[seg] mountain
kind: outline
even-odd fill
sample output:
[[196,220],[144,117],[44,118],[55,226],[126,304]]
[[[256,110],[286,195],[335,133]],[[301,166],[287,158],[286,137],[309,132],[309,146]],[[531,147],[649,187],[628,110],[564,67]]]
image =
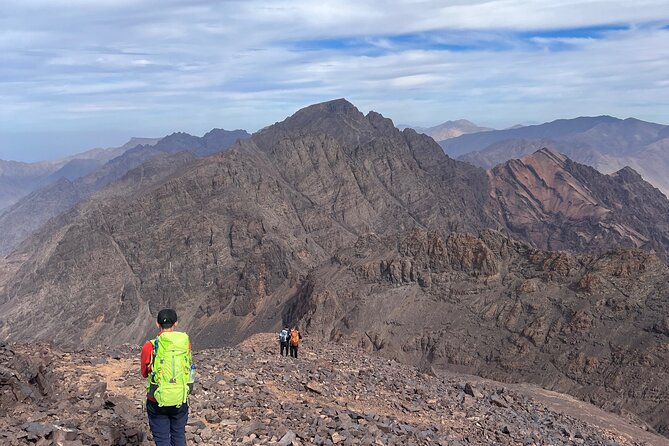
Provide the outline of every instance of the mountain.
[[[624,419],[569,397],[527,385],[515,386],[463,375],[435,376],[381,357],[366,354],[359,349],[304,338],[299,361],[281,357],[276,352],[276,334],[263,332],[232,348],[198,350],[192,355],[198,371],[195,391],[189,401],[188,443],[216,446],[230,444],[322,445],[337,444],[453,445],[528,444],[582,444],[597,446],[668,445],[669,441],[642,429]],[[65,351],[46,345],[0,345],[0,442],[7,445],[30,444],[88,444],[141,445],[152,441],[141,404],[145,383],[136,371],[139,347],[126,345],[110,349],[80,349]]]
[[504,228],[541,247],[554,250],[569,250],[583,252],[604,252],[614,247],[634,247],[656,251],[664,260],[669,260],[669,222],[666,217],[669,213],[669,202],[663,194],[646,182],[632,168],[624,168],[612,175],[604,175],[592,168],[575,162],[563,155],[545,148],[519,160],[511,160],[489,171],[490,203],[490,212],[498,217]]
[[621,250],[597,256],[538,250],[495,231],[485,230],[478,235],[452,233],[447,238],[438,233],[415,230],[400,238],[382,238],[372,234],[361,237],[353,246],[339,251],[328,262],[312,271],[292,303],[289,320],[299,320],[310,334],[320,339],[342,341],[397,360],[430,369],[473,374],[509,382],[527,382],[572,395],[617,413],[634,413],[665,435],[669,432],[669,407],[669,352],[664,348],[669,338],[669,267],[655,256],[639,250]]
[[607,116],[599,116],[554,121],[549,123],[488,132],[484,134],[467,135],[441,142],[442,146],[447,153],[460,159],[486,168],[490,168],[507,160],[524,156],[542,147],[550,147],[566,155],[575,161],[592,166],[603,173],[613,173],[627,166],[634,168],[644,178],[669,197],[669,177],[665,174],[669,168],[669,126],[646,122],[631,118],[623,120]]
[[72,181],[93,171],[111,159],[122,154],[127,150],[140,144],[153,145],[160,139],[153,138],[131,138],[127,143],[119,147],[103,149],[94,149],[58,160],[33,163],[28,163],[0,160],[0,212],[7,208],[29,193],[39,188],[57,181],[62,178]]
[[48,185],[55,182],[63,178],[72,181],[87,175],[101,167],[109,161],[121,155],[127,151],[140,145],[153,146],[157,144],[162,138],[145,138],[133,137],[125,144],[119,147],[103,149],[94,149],[72,156],[63,159],[66,163],[56,171],[41,182]]
[[485,127],[481,127],[465,119],[459,119],[461,120],[447,121],[439,125],[431,127],[401,126],[405,128],[408,127],[412,128],[418,132],[423,133],[431,137],[437,141],[441,141],[467,134],[490,131],[495,129]]
[[[133,168],[154,157],[163,154],[172,154],[187,150],[197,156],[206,156],[226,148],[239,138],[245,138],[249,136],[244,130],[227,131],[215,128],[200,138],[183,133],[177,133],[164,137],[154,144],[141,144],[129,149],[123,149],[122,154],[100,166],[98,161],[101,157],[91,160],[86,158],[72,160],[51,177],[59,177],[57,181],[39,189],[20,200],[0,215],[0,224],[3,228],[3,232],[0,236],[0,255],[6,255],[22,241],[48,220],[60,214],[107,185],[120,178]],[[92,171],[84,176],[80,176],[82,168],[77,168],[78,175],[68,175],[68,169],[73,163],[87,165]]]
[[608,116],[599,116],[597,117],[583,117],[572,119],[560,119],[548,123],[487,132],[462,136],[457,138],[453,138],[441,144],[448,155],[457,157],[473,151],[483,150],[494,143],[510,139],[536,139],[561,140],[585,133],[600,126],[608,126],[621,120]]
[[[299,321],[315,339],[347,341],[429,370],[431,366],[508,380],[521,379],[570,393],[609,409],[636,414],[658,431],[666,433],[669,358],[665,346],[669,330],[667,251],[668,200],[629,168],[607,176],[549,150],[489,171],[449,158],[434,140],[411,129],[397,130],[391,121],[372,111],[365,116],[344,99],[309,106],[221,152],[183,165],[165,177],[155,174],[146,186],[135,187],[144,174],[136,170],[44,225],[0,263],[0,338],[15,341],[44,341],[79,347],[107,343],[139,342],[153,335],[153,316],[162,307],[174,306],[200,349],[234,344],[255,333],[276,330],[281,324]],[[188,137],[178,133],[170,145],[176,151]]]
[[[433,140],[412,130],[398,131],[390,121],[373,112],[365,116],[349,103],[342,100],[309,107],[235,145],[227,151],[196,162],[180,175],[169,178],[148,191],[113,201],[88,201],[44,227],[7,259],[26,259],[0,295],[4,304],[2,336],[55,340],[59,342],[98,342],[109,333],[115,333],[114,342],[135,341],[151,331],[152,323],[138,314],[149,314],[165,304],[178,302],[183,319],[192,325],[197,343],[214,346],[240,339],[264,326],[274,327],[281,308],[310,269],[327,260],[336,249],[354,242],[360,234],[370,231],[392,234],[419,225],[449,228],[484,228],[493,222],[483,213],[488,181],[484,170],[447,158]],[[65,323],[82,328],[55,333],[53,311]],[[40,313],[45,319],[38,329],[30,321]],[[84,299],[72,301],[72,293]]]
[[51,174],[60,167],[56,164],[51,162],[27,163],[0,160],[0,211],[16,202],[20,197],[25,195],[38,186],[39,182],[45,177]]

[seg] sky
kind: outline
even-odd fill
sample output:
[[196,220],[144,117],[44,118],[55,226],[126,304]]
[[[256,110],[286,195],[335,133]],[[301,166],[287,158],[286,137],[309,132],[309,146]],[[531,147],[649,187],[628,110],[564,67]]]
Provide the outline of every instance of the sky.
[[1,0],[0,9],[0,159],[27,161],[55,159],[91,148],[120,146],[133,136],[159,137],[181,130],[199,136],[214,128],[256,130],[281,120],[309,104],[345,97],[365,113],[373,109],[399,124],[429,127],[448,120],[466,118],[480,125],[502,129],[519,123],[537,123],[580,116],[609,115],[669,124],[669,2],[665,0],[524,0],[453,1],[275,0],[206,1],[202,0]]

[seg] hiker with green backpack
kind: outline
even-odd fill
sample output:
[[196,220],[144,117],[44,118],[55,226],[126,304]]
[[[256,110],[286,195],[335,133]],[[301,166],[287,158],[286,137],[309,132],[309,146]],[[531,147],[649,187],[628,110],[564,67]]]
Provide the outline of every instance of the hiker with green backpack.
[[158,336],[153,340],[147,341],[142,348],[141,357],[141,373],[143,377],[148,378],[146,387],[147,393],[146,405],[149,423],[156,446],[186,446],[185,429],[188,418],[188,396],[192,391],[195,375],[195,366],[192,361],[191,345],[187,333],[174,331],[178,324],[176,311],[172,309],[163,309],[158,313],[156,325],[159,330]]

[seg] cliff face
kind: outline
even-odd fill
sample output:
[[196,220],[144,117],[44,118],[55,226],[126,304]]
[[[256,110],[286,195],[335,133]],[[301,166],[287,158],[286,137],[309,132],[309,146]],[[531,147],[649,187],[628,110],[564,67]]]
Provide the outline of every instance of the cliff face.
[[328,340],[345,340],[392,358],[424,367],[432,367],[480,375],[506,381],[535,383],[547,388],[574,395],[613,411],[636,413],[666,435],[669,414],[665,403],[669,395],[669,353],[666,348],[669,337],[669,269],[657,257],[639,250],[622,250],[596,256],[537,250],[494,231],[484,230],[479,237],[467,234],[452,234],[445,238],[438,234],[415,230],[398,240],[373,236],[361,237],[353,247],[339,251],[328,264],[313,271],[299,296],[293,302],[291,317],[302,321],[311,333]]

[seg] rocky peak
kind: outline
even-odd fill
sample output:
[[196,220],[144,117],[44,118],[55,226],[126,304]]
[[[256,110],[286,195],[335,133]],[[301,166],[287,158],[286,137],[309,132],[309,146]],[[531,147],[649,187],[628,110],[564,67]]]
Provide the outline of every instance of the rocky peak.
[[540,149],[536,151],[532,154],[521,159],[528,164],[535,164],[552,163],[561,168],[565,168],[568,158],[553,148],[545,146]]
[[311,105],[299,110],[279,124],[282,128],[290,130],[298,130],[302,132],[318,130],[330,130],[332,126],[337,125],[348,124],[354,129],[361,127],[367,127],[368,123],[363,114],[352,104],[344,99],[339,99]]
[[204,142],[215,141],[225,138],[228,138],[232,136],[240,138],[249,137],[250,135],[244,130],[239,129],[230,131],[228,130],[218,128],[214,128],[201,137],[206,141]]
[[645,181],[632,168],[625,168],[612,175],[604,175],[592,168],[575,162],[555,150],[544,148],[519,160],[508,161],[488,171],[490,182],[490,210],[501,219],[512,233],[520,234],[542,248],[555,249],[586,250],[603,252],[614,246],[635,247],[655,250],[663,258],[667,259],[667,229],[657,222],[664,220],[669,212],[669,202],[664,195]]
[[384,133],[396,131],[395,127],[392,120],[384,117],[380,114],[371,110],[367,115],[366,118],[374,128]]
[[626,166],[611,175],[611,177],[618,179],[622,183],[636,183],[644,181],[641,175],[635,170],[628,166]]
[[514,197],[514,201],[520,198],[523,204],[531,208],[535,214],[554,214],[558,213],[570,218],[578,219],[592,217],[600,217],[609,211],[593,194],[586,183],[573,175],[571,171],[568,158],[559,153],[547,148],[542,148],[534,153],[519,160],[512,160],[493,169],[490,176],[493,186],[493,194],[502,199]]
[[330,101],[305,107],[283,121],[263,129],[254,135],[254,141],[263,151],[270,151],[278,139],[286,138],[293,139],[308,135],[310,136],[325,135],[333,139],[342,146],[351,149],[358,147],[381,135],[389,135],[397,131],[394,127],[392,121],[375,112],[371,112],[366,116],[362,113],[352,104],[344,99]]

